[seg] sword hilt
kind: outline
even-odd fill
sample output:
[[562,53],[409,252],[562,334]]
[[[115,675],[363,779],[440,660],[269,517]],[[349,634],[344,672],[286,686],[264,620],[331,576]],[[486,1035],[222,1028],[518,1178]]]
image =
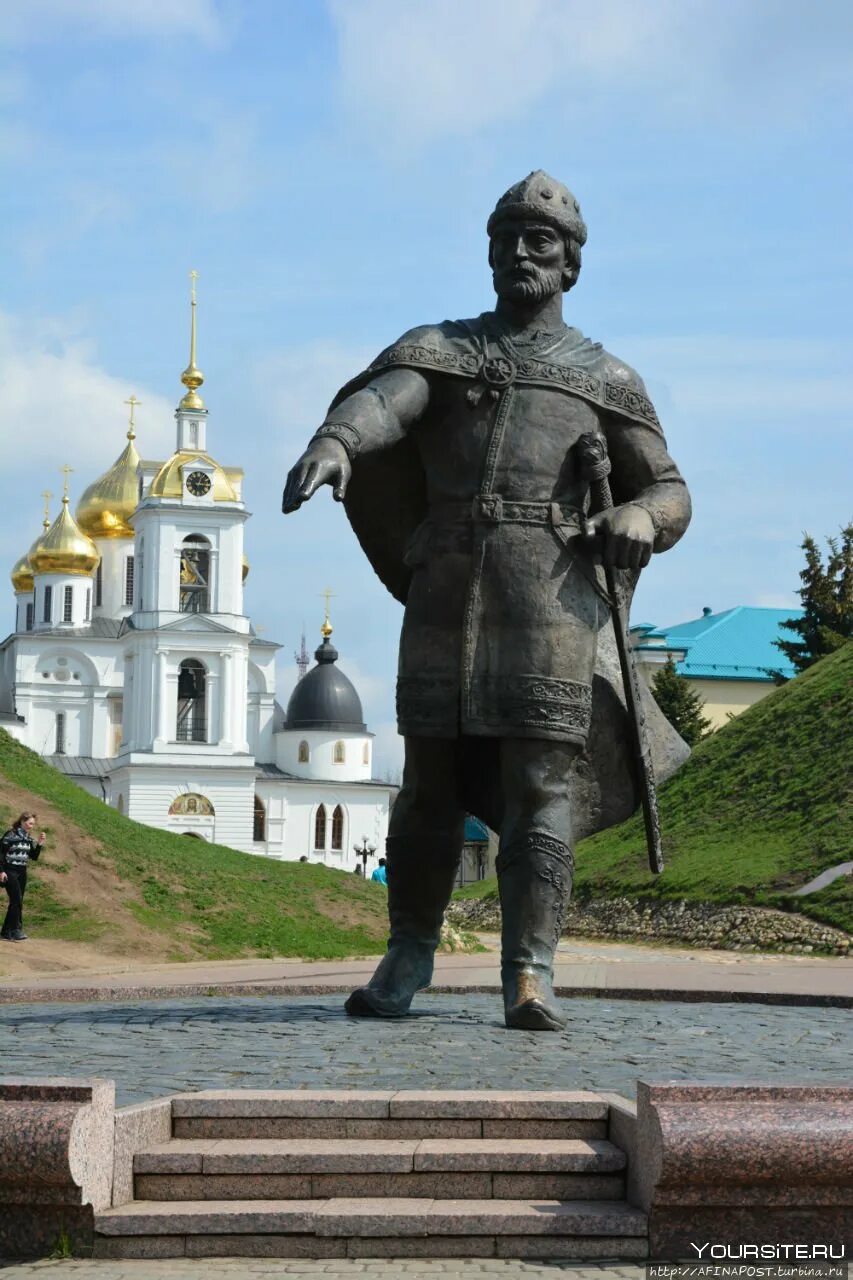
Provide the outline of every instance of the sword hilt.
[[602,433],[585,433],[578,439],[577,446],[581,475],[589,486],[594,514],[610,509],[614,505],[608,478],[611,470],[606,439]]

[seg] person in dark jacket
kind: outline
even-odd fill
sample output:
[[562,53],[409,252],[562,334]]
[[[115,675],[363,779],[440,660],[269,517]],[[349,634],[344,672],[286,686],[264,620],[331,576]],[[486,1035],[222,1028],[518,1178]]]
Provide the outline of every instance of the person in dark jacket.
[[15,825],[0,838],[0,880],[9,898],[9,905],[0,934],[0,938],[11,941],[24,941],[27,937],[22,928],[22,904],[27,881],[27,868],[30,860],[36,861],[41,854],[45,840],[45,833],[41,832],[38,841],[31,835],[36,823],[36,814],[25,812],[20,815]]

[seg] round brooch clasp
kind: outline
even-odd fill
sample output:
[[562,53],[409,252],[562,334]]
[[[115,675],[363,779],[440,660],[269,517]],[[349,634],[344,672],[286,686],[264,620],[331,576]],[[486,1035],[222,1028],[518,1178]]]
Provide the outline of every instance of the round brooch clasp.
[[491,388],[501,389],[509,386],[513,383],[517,372],[515,364],[505,356],[488,357],[484,362],[480,372],[483,381]]

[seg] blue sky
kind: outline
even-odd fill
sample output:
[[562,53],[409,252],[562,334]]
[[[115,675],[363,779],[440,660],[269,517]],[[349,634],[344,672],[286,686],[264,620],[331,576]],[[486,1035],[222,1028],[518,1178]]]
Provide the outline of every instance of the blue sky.
[[10,568],[38,531],[42,488],[60,489],[60,465],[73,465],[73,497],[114,459],[124,442],[124,400],[135,391],[142,455],[167,456],[187,349],[187,271],[199,269],[199,347],[213,456],[246,469],[249,610],[265,636],[281,641],[280,688],[286,698],[303,620],[313,649],[328,583],[342,667],[357,681],[385,768],[400,759],[393,727],[393,681],[400,610],[376,582],[328,491],[287,521],[278,514],[282,481],[339,384],[410,325],[479,312],[492,304],[484,225],[498,194],[532,168],[544,167],[575,190],[590,230],[580,282],[566,300],[565,318],[640,369],[694,496],[695,520],[680,546],[652,563],[639,589],[633,616],[663,625],[739,604],[794,605],[803,529],[823,539],[851,516],[851,102],[853,94],[853,8],[831,0],[806,8],[791,0],[603,0],[427,0],[419,5],[382,0],[6,0],[0,12],[0,222],[6,254],[0,286],[0,556]]

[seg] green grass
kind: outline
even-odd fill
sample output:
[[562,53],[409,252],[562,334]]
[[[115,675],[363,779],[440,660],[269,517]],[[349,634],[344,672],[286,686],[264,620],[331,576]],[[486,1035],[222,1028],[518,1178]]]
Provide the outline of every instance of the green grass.
[[[576,893],[580,898],[625,896],[758,904],[797,911],[853,933],[853,881],[847,876],[807,898],[793,898],[790,891],[826,869],[851,858],[853,835],[853,642],[773,693],[698,745],[687,764],[659,791],[666,866],[663,876],[653,877],[647,868],[642,822],[639,816],[582,842],[577,849]],[[460,897],[488,896],[496,891],[493,879],[460,891]]]
[[[97,842],[97,856],[118,878],[122,903],[152,934],[152,960],[168,960],[176,938],[189,942],[198,955],[217,959],[247,955],[331,958],[383,951],[388,927],[386,890],[354,875],[317,865],[278,862],[136,824],[92,797],[0,729],[0,777],[55,806],[65,819]],[[42,879],[36,892],[27,894],[27,919],[42,936],[68,939],[97,938],[111,923],[63,901],[60,881],[49,887]],[[49,847],[44,859],[61,867],[66,861],[67,829],[46,827]],[[7,824],[14,816],[6,802],[0,815]]]

